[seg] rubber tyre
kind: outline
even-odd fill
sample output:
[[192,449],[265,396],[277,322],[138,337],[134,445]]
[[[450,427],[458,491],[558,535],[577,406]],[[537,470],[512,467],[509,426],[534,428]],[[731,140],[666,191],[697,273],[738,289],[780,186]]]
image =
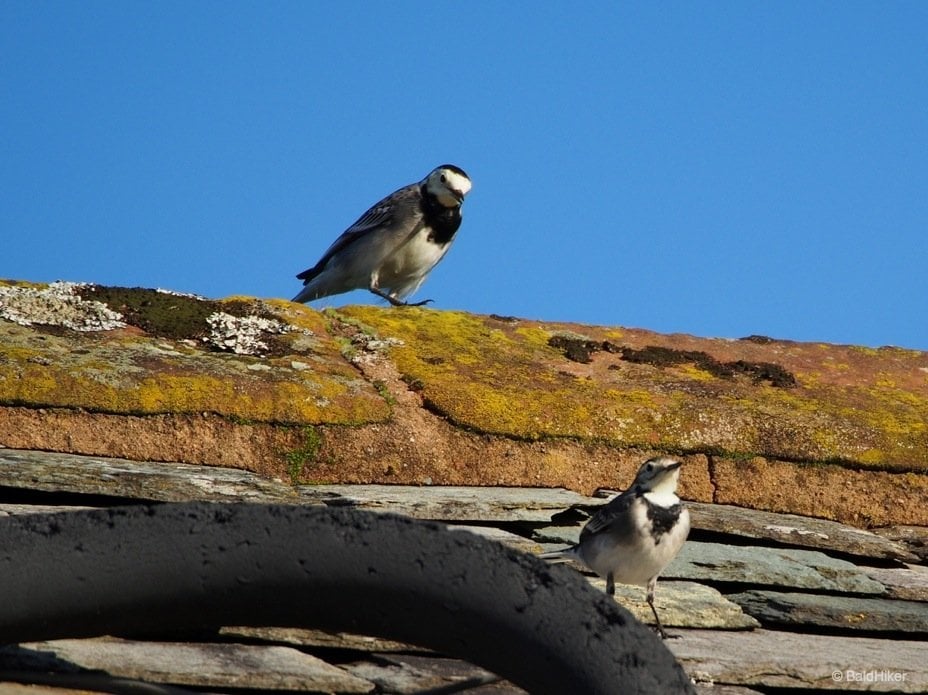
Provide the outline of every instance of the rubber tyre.
[[419,645],[483,666],[533,693],[693,693],[689,680],[664,644],[646,627],[568,568],[555,566],[469,533],[398,516],[318,507],[274,505],[182,503],[0,518],[0,643],[232,625],[306,627],[373,635]]

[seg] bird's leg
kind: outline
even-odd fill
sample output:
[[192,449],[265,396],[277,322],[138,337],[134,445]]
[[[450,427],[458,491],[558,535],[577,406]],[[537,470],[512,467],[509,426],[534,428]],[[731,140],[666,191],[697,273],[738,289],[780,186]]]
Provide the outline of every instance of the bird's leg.
[[607,595],[611,596],[615,596],[615,587],[614,576],[611,572],[606,575],[606,591]]
[[655,619],[658,633],[662,639],[666,640],[669,637],[663,628],[654,604],[654,595],[657,581],[657,577],[655,576],[648,581],[647,588],[646,600],[651,609]]

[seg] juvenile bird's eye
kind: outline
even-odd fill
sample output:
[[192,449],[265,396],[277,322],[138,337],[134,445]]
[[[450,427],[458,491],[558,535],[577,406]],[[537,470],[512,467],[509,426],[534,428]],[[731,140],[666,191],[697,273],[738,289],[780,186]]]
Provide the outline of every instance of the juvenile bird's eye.
[[649,472],[653,471],[654,468],[653,464],[649,464],[651,463],[647,464],[647,471]]
[[444,183],[445,181],[446,183],[446,177],[443,173],[440,177],[440,181]]

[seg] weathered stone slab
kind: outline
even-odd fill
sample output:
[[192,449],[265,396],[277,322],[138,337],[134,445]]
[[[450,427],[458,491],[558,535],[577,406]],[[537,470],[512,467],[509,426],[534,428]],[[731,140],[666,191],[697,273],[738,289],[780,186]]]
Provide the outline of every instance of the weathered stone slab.
[[94,507],[82,506],[44,505],[16,504],[4,504],[0,503],[0,517],[5,516],[12,516],[26,514],[36,514],[59,513],[92,509]]
[[0,692],[4,695],[87,695],[88,691],[83,688],[79,690],[69,687],[60,687],[41,685],[16,683],[4,680],[0,680]]
[[[412,667],[426,672],[430,672],[454,680],[466,679],[463,681],[471,684],[465,692],[470,693],[474,692],[489,693],[496,695],[523,695],[526,691],[482,668],[458,659],[425,655],[410,654],[412,655],[395,654],[381,655],[377,654],[373,656],[384,658],[390,662]],[[485,684],[480,688],[481,681]]]
[[721,685],[711,684],[696,683],[695,687],[698,695],[764,695],[759,691],[749,688],[738,686]]
[[553,515],[587,498],[576,493],[562,489],[487,487],[356,485],[331,485],[305,486],[298,487],[301,502],[322,503],[332,506],[347,506],[372,511],[397,513],[415,518],[448,521],[549,521]]
[[523,552],[536,554],[542,551],[541,547],[537,542],[514,533],[492,526],[481,526],[457,524],[453,524],[448,527],[453,530],[473,533],[482,537],[490,539]]
[[[112,693],[124,695],[190,695],[194,692],[187,687],[148,683],[136,680],[116,677],[97,671],[86,671],[62,673],[52,670],[56,664],[50,659],[51,667],[45,670],[38,668],[26,671],[6,670],[2,677],[18,677],[22,683],[11,683],[0,679],[0,694],[5,695],[89,695],[93,693]],[[7,651],[7,648],[0,648],[0,652]],[[4,656],[0,653],[0,661]]]
[[881,536],[904,544],[908,550],[920,558],[922,562],[928,562],[928,526],[899,525],[874,529],[875,533]]
[[889,597],[907,600],[928,601],[928,567],[921,565],[908,565],[904,568],[875,568],[869,567],[864,570],[870,577],[886,586]]
[[442,688],[458,684],[403,664],[387,664],[368,661],[359,661],[342,666],[346,671],[357,677],[374,683],[381,692],[405,695]]
[[[459,660],[439,657],[407,656],[392,654],[376,654],[378,663],[373,661],[362,661],[342,666],[345,670],[360,678],[374,682],[383,692],[401,695],[412,695],[423,692],[450,689],[460,693],[464,689],[500,682],[499,677],[483,669]],[[508,688],[503,692],[515,694],[526,692],[508,683]]]
[[185,501],[189,500],[280,503],[297,503],[299,499],[291,486],[278,481],[270,480],[244,470],[174,463],[129,461],[125,459],[84,456],[47,452],[0,449],[0,486],[45,491],[100,495],[160,501]]
[[[729,600],[714,588],[693,582],[669,581],[659,581],[655,594],[655,604],[664,627],[676,627],[736,630],[750,629],[761,626],[758,621],[743,611],[739,605]],[[653,615],[645,600],[645,588],[626,585],[616,584],[615,600],[631,612],[639,621],[654,625]],[[605,580],[591,576],[590,583],[605,592]]]
[[928,691],[928,662],[925,658],[925,641],[889,640],[807,634],[762,630],[739,632],[685,630],[675,632],[679,637],[665,642],[689,674],[699,682],[774,688],[796,688],[844,691],[862,691],[920,693]]
[[231,644],[203,644],[148,642],[102,638],[85,640],[61,640],[22,644],[23,648],[51,654],[59,659],[88,670],[100,670],[119,677],[202,687],[289,690],[307,692],[368,693],[374,690],[374,684],[291,647],[271,646],[266,647]]
[[886,588],[852,563],[830,557],[821,552],[787,548],[775,548],[752,546],[738,546],[692,541],[687,541],[679,554],[662,573],[662,577],[754,585],[777,586],[814,590],[882,595]]
[[224,637],[293,645],[303,647],[314,647],[330,649],[352,650],[362,652],[427,652],[431,651],[417,646],[376,637],[337,632],[329,632],[313,629],[269,627],[228,626],[220,629],[219,634]]
[[831,521],[789,514],[781,514],[733,506],[690,502],[689,507],[694,528],[758,539],[766,539],[792,545],[837,551],[843,553],[868,557],[912,561],[917,558],[902,544],[872,532]]
[[582,530],[582,524],[568,526],[546,526],[533,530],[532,535],[532,539],[540,543],[559,545],[574,545],[578,543],[580,534]]
[[731,594],[727,597],[765,624],[794,626],[811,625],[823,627],[872,632],[928,633],[928,604],[919,602],[876,598],[864,598],[801,593],[753,590],[737,594]]

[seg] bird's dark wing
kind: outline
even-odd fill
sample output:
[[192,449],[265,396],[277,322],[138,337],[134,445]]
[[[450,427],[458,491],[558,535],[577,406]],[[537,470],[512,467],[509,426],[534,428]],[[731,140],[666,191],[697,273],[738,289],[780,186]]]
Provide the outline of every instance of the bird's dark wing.
[[329,247],[315,266],[300,273],[296,277],[307,283],[319,274],[333,256],[359,239],[377,229],[386,227],[392,224],[397,211],[411,203],[410,199],[419,195],[418,184],[412,184],[396,191],[371,207],[335,240],[333,244]]
[[634,499],[634,493],[627,491],[614,498],[606,505],[599,509],[584,527],[581,533],[580,540],[581,542],[588,537],[610,527],[614,522],[625,517],[628,513]]

